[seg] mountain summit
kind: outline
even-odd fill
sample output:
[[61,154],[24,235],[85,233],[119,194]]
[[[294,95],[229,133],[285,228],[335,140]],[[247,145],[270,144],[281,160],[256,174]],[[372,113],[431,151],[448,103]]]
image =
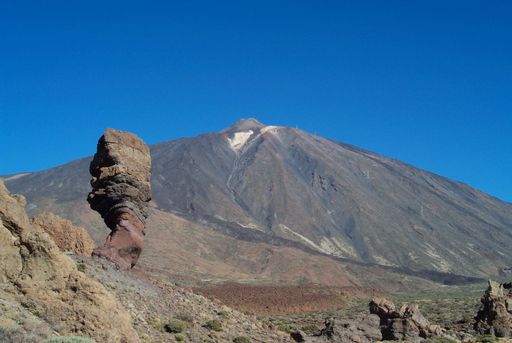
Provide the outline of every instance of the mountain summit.
[[221,131],[223,133],[231,133],[245,131],[254,130],[258,130],[265,126],[264,124],[253,118],[249,118],[247,119],[241,119],[239,120],[229,127]]
[[[253,241],[273,245],[288,245],[310,254],[320,254],[347,261],[382,266],[477,276],[495,275],[512,266],[512,258],[507,251],[512,244],[512,206],[468,186],[371,152],[316,136],[294,128],[264,125],[254,119],[243,119],[223,131],[154,145],[151,149],[153,167],[152,182],[154,205],[159,211],[179,216],[193,223],[199,223],[225,235],[247,242]],[[67,217],[76,217],[85,194],[89,191],[87,171],[88,157],[50,170],[10,179],[6,183],[12,191],[26,195],[33,212],[52,209]],[[232,255],[226,251],[223,258],[230,259]],[[73,208],[67,213],[62,213],[62,208]]]

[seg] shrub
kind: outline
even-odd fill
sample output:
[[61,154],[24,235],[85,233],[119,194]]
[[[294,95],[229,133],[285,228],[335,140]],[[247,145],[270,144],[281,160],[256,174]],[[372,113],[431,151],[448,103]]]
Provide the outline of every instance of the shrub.
[[303,331],[308,335],[312,335],[317,333],[321,331],[321,330],[318,326],[314,324],[310,324],[302,327],[302,331]]
[[233,343],[251,343],[251,339],[249,337],[245,336],[238,336],[233,339]]
[[181,342],[185,341],[185,336],[183,334],[177,333],[179,334],[175,334],[175,336],[174,336],[176,340],[176,341]]
[[180,333],[186,330],[187,326],[187,325],[184,321],[177,319],[173,318],[168,321],[168,322],[164,324],[164,329],[166,332],[173,333]]
[[213,319],[215,320],[210,320],[206,322],[205,327],[211,330],[218,332],[222,331],[222,325],[220,321]]
[[78,262],[76,266],[77,266],[77,270],[81,272],[85,273],[86,267],[86,265],[82,262]]
[[193,321],[193,316],[188,313],[186,313],[182,312],[184,313],[179,313],[179,314],[175,316],[175,318],[185,322],[192,323]]
[[228,316],[228,312],[224,310],[221,310],[217,312],[218,315],[224,318],[227,318]]
[[158,318],[154,319],[155,320],[150,321],[150,325],[155,329],[161,332],[164,332],[165,330],[164,328],[165,324],[161,322]]
[[61,337],[56,337],[48,339],[49,340],[44,341],[44,343],[95,343],[97,342],[89,338],[76,336],[59,336]]
[[289,333],[295,332],[299,329],[298,328],[295,324],[291,324],[291,323],[289,324],[284,324],[277,326],[277,329],[284,332]]
[[439,337],[435,338],[428,340],[429,343],[456,343],[456,340],[453,339],[448,337]]
[[491,335],[485,335],[477,338],[477,342],[484,343],[493,343],[497,341],[497,338],[495,336]]

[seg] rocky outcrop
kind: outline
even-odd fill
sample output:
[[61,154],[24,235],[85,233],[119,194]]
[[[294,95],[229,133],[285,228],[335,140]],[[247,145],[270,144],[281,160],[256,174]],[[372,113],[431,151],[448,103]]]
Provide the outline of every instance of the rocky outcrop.
[[139,342],[138,336],[132,326],[130,316],[113,295],[103,285],[88,277],[77,269],[76,264],[67,256],[62,253],[47,233],[32,225],[23,208],[24,202],[22,198],[10,196],[2,181],[0,181],[0,328],[0,341],[11,342],[16,341],[17,337],[23,337],[22,342],[40,342],[52,334],[89,336],[100,342]]
[[375,298],[370,302],[369,307],[370,313],[378,316],[380,320],[380,328],[383,340],[404,340],[414,342],[418,342],[425,339],[441,335],[443,331],[440,326],[431,324],[420,312],[416,304],[403,305],[398,310],[393,303],[387,299]]
[[500,337],[511,337],[512,317],[512,283],[500,283],[489,281],[487,290],[481,299],[481,306],[475,318],[474,330],[481,334],[491,334]]
[[93,255],[105,257],[113,262],[123,269],[129,269],[135,265],[144,246],[143,239],[145,232],[145,221],[148,215],[147,204],[151,199],[151,158],[149,149],[143,141],[131,133],[111,129],[107,129],[99,140],[96,153],[90,165],[91,183],[93,190],[89,193],[88,201],[92,209],[100,213],[111,232],[108,236],[103,247],[94,250]]
[[76,255],[85,256],[90,256],[95,246],[94,242],[88,232],[83,228],[75,225],[70,221],[49,212],[44,212],[33,217],[31,221],[32,224],[37,226],[49,234],[62,252],[70,252]]
[[[330,342],[343,343],[370,343],[380,341],[382,337],[379,327],[379,317],[375,315],[369,315],[357,321],[351,320],[331,319],[325,320],[325,327],[321,332],[319,338],[323,338]],[[313,340],[313,342],[319,342],[318,338],[317,340]]]

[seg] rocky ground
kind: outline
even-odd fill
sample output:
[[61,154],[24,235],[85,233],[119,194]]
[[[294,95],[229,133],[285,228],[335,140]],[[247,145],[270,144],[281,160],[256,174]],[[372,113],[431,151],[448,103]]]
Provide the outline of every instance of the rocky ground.
[[[143,342],[172,342],[177,341],[183,337],[186,342],[232,342],[238,337],[242,343],[241,337],[246,337],[249,342],[292,342],[287,333],[272,329],[271,325],[266,324],[255,317],[241,313],[226,306],[219,302],[214,302],[187,289],[177,287],[169,283],[153,278],[137,267],[127,272],[122,272],[107,261],[95,258],[75,257],[76,261],[80,269],[87,275],[98,280],[115,294],[133,318],[133,324]],[[183,327],[174,330],[169,327],[173,325]]]
[[[289,335],[278,331],[254,317],[245,315],[190,291],[153,278],[137,268],[129,271],[122,271],[109,261],[99,258],[65,254],[42,227],[30,221],[24,210],[25,202],[23,197],[10,194],[0,181],[0,342],[40,343],[51,337],[72,335],[90,337],[100,343],[163,342],[185,341],[197,343],[208,342],[290,342]],[[69,240],[80,236],[69,235]]]

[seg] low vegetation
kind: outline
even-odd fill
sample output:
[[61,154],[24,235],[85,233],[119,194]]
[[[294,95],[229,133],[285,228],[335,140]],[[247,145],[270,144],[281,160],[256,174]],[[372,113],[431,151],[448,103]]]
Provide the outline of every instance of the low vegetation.
[[222,328],[222,323],[218,320],[212,319],[214,320],[210,320],[205,323],[205,327],[213,331],[219,332],[224,330]]
[[193,316],[191,314],[182,312],[176,315],[175,318],[184,322],[191,323],[193,323]]
[[439,337],[435,338],[428,340],[428,343],[456,343],[457,341],[451,338],[445,337]]
[[277,329],[284,332],[289,333],[295,332],[298,330],[298,326],[296,324],[290,323],[285,323],[287,324],[282,324],[277,326]]
[[308,335],[313,335],[318,333],[321,331],[320,327],[314,324],[309,324],[302,327],[302,331],[306,333]]
[[485,336],[481,336],[477,337],[477,342],[482,343],[491,343],[498,342],[498,340],[495,336],[489,335],[483,335]]
[[56,337],[48,339],[49,340],[44,341],[44,343],[95,343],[97,342],[89,338],[76,336],[59,336],[61,337]]
[[[421,312],[430,322],[445,328],[472,332],[473,318],[479,308],[481,296],[486,287],[485,283],[465,286],[448,287],[433,291],[429,291],[393,294],[389,297],[398,307],[406,303],[417,303]],[[308,334],[317,333],[323,327],[326,318],[341,318],[357,320],[368,313],[368,305],[370,297],[353,299],[341,304],[339,309],[332,311],[324,311],[310,312],[282,315],[271,315],[264,318],[268,323],[280,330],[288,333],[300,329]],[[492,343],[491,336],[478,338],[480,343]],[[445,340],[434,343],[450,343],[451,341]]]
[[176,341],[180,342],[184,342],[185,340],[185,336],[183,334],[177,333],[179,334],[175,334],[174,336],[176,340]]
[[251,339],[249,337],[245,336],[238,336],[233,339],[233,343],[251,343]]
[[163,327],[166,332],[179,334],[185,331],[187,327],[187,323],[183,321],[178,319],[172,318],[166,323],[165,323]]

